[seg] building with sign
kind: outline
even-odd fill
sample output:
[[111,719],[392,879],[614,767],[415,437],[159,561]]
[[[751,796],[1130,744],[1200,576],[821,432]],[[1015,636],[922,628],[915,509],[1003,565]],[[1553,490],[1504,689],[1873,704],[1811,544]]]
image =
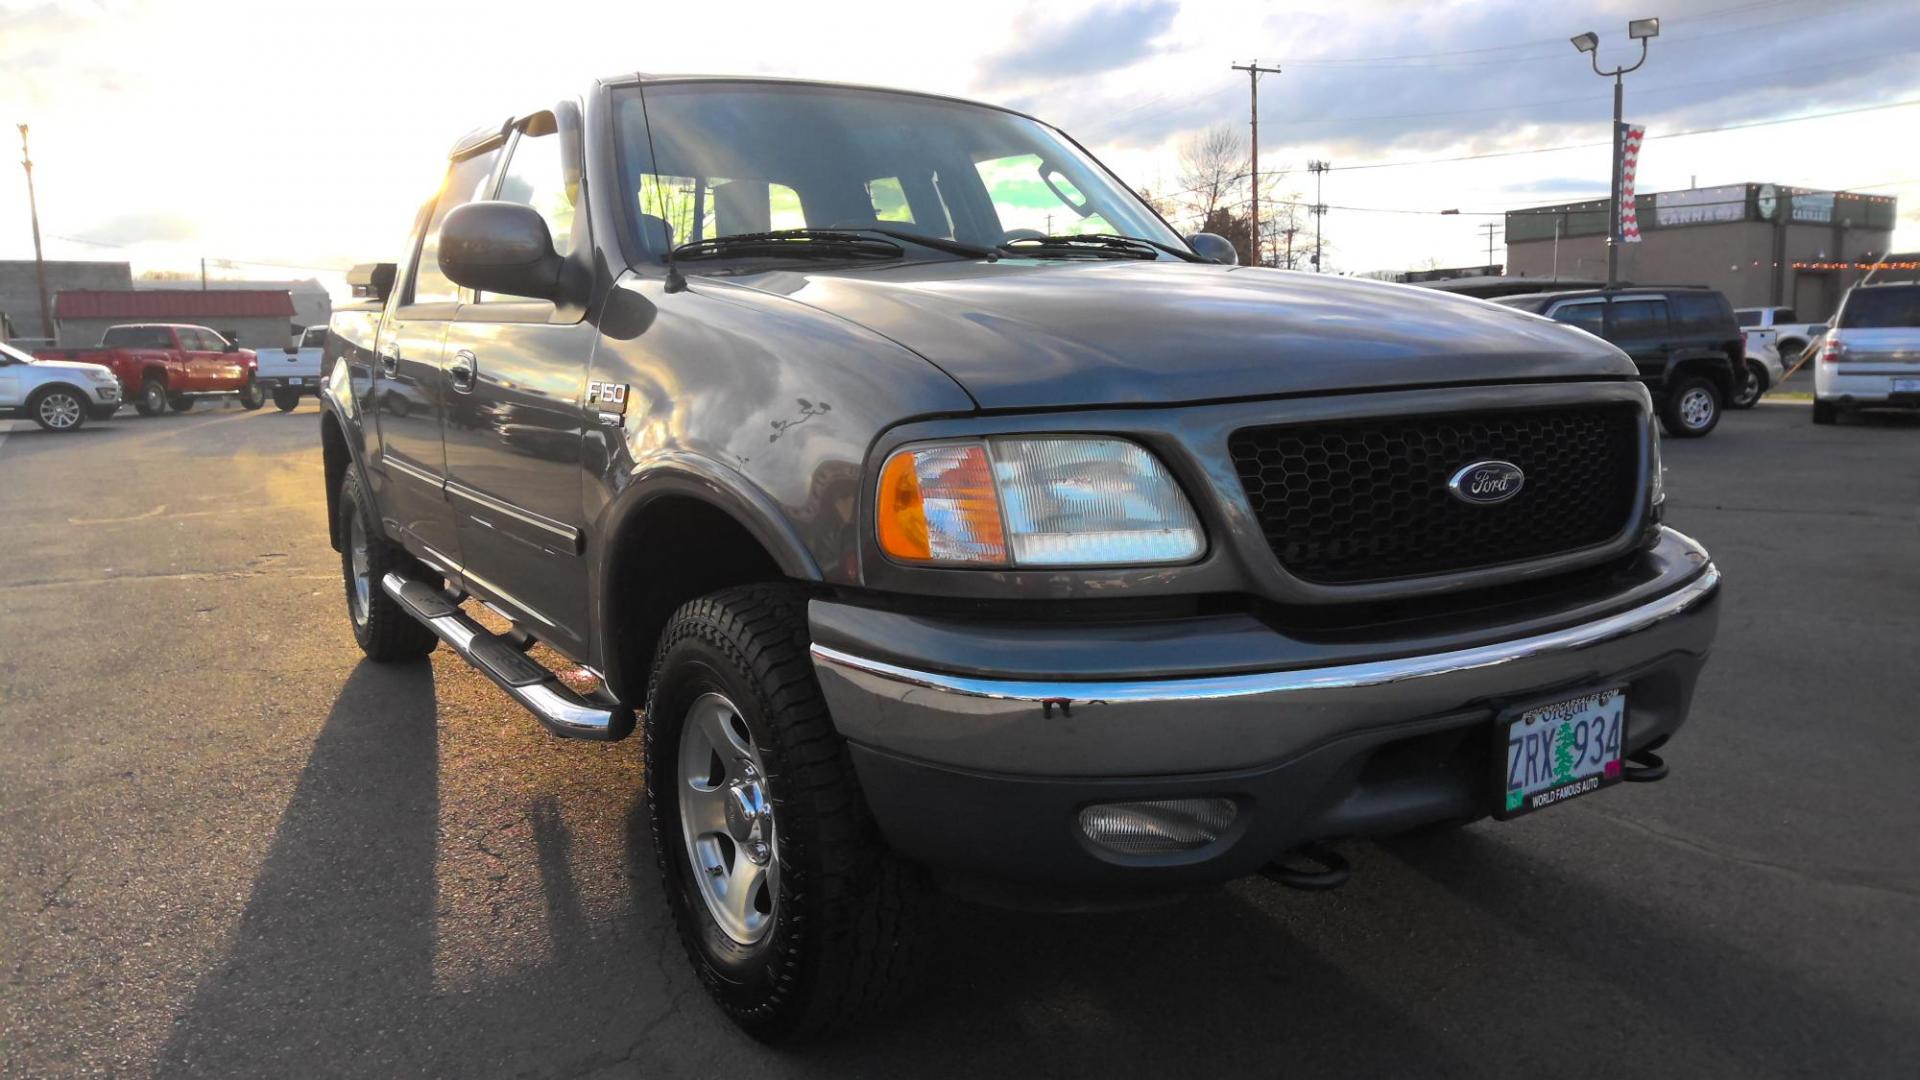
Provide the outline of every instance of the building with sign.
[[[1635,201],[1642,241],[1621,245],[1619,279],[1638,284],[1703,284],[1722,290],[1737,307],[1790,306],[1806,321],[1827,319],[1845,291],[1887,252],[1897,213],[1897,201],[1890,196],[1791,188],[1758,182],[1639,195]],[[1607,202],[1599,200],[1510,211],[1505,216],[1508,274],[1531,278],[1602,279],[1606,276]]]

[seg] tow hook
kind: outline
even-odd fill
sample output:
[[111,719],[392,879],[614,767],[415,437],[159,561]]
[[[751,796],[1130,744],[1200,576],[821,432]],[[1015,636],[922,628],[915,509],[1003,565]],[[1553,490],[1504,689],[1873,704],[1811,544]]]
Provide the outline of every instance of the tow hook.
[[1262,876],[1288,887],[1305,891],[1328,891],[1345,884],[1351,875],[1351,866],[1344,857],[1323,844],[1310,843],[1288,852],[1261,869]]
[[1623,774],[1624,781],[1643,783],[1663,780],[1668,775],[1669,769],[1662,757],[1650,750],[1642,750],[1628,755]]

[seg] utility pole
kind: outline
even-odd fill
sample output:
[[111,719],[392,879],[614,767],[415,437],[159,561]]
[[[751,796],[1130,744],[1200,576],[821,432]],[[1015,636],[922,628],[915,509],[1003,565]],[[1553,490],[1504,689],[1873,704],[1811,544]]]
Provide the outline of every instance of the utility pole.
[[1494,265],[1494,241],[1496,232],[1501,227],[1496,223],[1489,222],[1476,227],[1486,232],[1487,248],[1488,253],[1487,262],[1488,267]]
[[1254,262],[1259,265],[1261,244],[1259,225],[1259,182],[1258,85],[1261,74],[1266,73],[1280,74],[1280,67],[1261,67],[1256,60],[1246,65],[1232,65],[1233,70],[1244,70],[1249,74],[1251,98],[1250,119],[1250,164],[1251,188],[1249,234],[1254,250]]
[[207,291],[207,272],[206,259],[203,255],[200,259],[200,277],[202,292]]
[[22,123],[16,125],[20,135],[23,155],[22,164],[26,174],[29,198],[39,303],[42,322],[42,335],[51,343],[56,340],[45,270],[40,228],[37,213],[37,206],[28,139],[29,125]]
[[1327,209],[1322,198],[1322,184],[1324,173],[1330,169],[1330,163],[1322,159],[1308,162],[1309,171],[1315,175],[1315,202],[1311,209],[1315,222],[1314,254],[1312,260],[1315,273],[1322,272],[1322,228],[1324,215]]

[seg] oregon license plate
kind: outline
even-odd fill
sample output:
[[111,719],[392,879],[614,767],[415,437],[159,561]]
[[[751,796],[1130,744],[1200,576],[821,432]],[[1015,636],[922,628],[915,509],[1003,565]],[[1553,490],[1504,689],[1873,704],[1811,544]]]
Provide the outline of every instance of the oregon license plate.
[[287,380],[288,385],[293,386],[302,386],[304,382],[303,378],[299,377],[292,377]]
[[1505,753],[1500,797],[1494,811],[1497,818],[1510,818],[1556,804],[1618,782],[1624,777],[1622,761],[1626,699],[1622,689],[1612,689],[1509,713],[1503,716],[1499,730],[1504,736]]

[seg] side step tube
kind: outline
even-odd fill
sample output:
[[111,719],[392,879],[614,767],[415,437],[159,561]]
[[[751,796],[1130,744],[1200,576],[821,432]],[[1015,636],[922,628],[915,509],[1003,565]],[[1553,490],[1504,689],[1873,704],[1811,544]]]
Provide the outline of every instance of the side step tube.
[[552,735],[568,738],[604,741],[623,739],[634,730],[635,720],[632,710],[589,700],[569,688],[552,673],[526,655],[509,638],[493,634],[456,607],[443,593],[427,584],[390,572],[380,582],[385,592],[452,649],[531,712]]

